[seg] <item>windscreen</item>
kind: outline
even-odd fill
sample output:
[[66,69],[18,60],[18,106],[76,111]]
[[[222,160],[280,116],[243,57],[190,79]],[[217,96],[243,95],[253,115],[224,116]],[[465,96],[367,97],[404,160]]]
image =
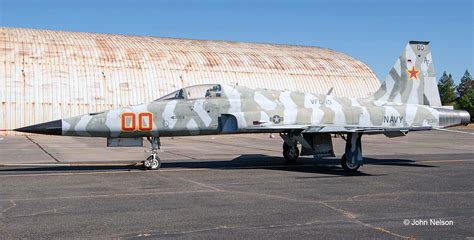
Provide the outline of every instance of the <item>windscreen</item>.
[[187,99],[191,99],[210,98],[216,98],[221,97],[221,87],[219,84],[215,84],[209,85],[198,85],[185,88],[186,93],[187,95]]
[[221,97],[221,85],[217,84],[206,84],[204,85],[197,85],[184,88],[171,93],[164,96],[154,101],[170,100],[185,99],[189,100],[205,98],[217,98]]
[[185,99],[184,89],[180,89],[176,91],[166,95],[154,101],[168,100],[181,99]]

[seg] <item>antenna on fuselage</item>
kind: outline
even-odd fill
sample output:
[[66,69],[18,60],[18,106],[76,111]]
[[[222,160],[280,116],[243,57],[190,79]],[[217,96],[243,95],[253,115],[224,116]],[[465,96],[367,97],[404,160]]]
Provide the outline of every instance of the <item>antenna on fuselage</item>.
[[331,88],[327,93],[326,95],[330,95],[334,89],[334,87],[331,87]]

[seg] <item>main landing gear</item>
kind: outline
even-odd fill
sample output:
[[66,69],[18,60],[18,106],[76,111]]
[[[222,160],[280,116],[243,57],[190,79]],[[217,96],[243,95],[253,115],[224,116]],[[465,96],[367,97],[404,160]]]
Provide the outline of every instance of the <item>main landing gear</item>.
[[150,155],[147,159],[143,161],[143,168],[152,170],[159,169],[161,165],[161,161],[157,154],[160,147],[161,146],[159,137],[147,137],[147,140],[150,142],[151,146],[151,150],[149,151]]
[[298,147],[298,141],[295,135],[291,133],[281,133],[280,135],[284,141],[283,144],[283,156],[285,160],[289,163],[295,163],[298,159],[300,155],[300,151]]
[[347,136],[345,149],[345,153],[343,155],[341,159],[341,165],[344,170],[351,173],[356,172],[362,164],[363,157],[362,156],[362,151],[361,140],[362,134],[360,133],[348,133]]
[[356,172],[359,168],[362,165],[358,163],[353,163],[348,160],[345,153],[343,155],[340,160],[342,168],[347,172]]
[[299,157],[300,152],[299,151],[297,144],[291,146],[287,145],[289,144],[283,143],[283,154],[284,158],[287,162],[292,163],[296,162]]
[[[316,160],[325,157],[335,157],[330,134],[318,133],[309,133],[291,132],[287,132],[285,133],[280,133],[280,136],[283,140],[283,158],[289,163],[295,163],[298,159],[300,155],[313,155]],[[350,173],[356,172],[361,167],[363,162],[361,141],[362,133],[358,132],[349,132],[344,139],[346,140],[345,151],[340,160],[341,167],[347,172]],[[297,145],[301,145],[301,153],[299,146]]]

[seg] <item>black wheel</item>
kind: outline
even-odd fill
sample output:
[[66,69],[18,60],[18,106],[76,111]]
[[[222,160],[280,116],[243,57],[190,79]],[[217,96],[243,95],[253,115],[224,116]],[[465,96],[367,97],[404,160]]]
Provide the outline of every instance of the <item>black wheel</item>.
[[344,170],[351,173],[355,172],[359,169],[360,165],[359,163],[352,163],[347,160],[345,153],[341,158],[341,165]]
[[290,146],[285,143],[283,145],[283,155],[286,161],[290,163],[292,163],[296,162],[299,157],[300,152],[296,144],[294,146]]
[[157,156],[150,155],[143,163],[143,167],[146,169],[150,169],[152,170],[159,169],[161,165],[161,161],[159,157]]

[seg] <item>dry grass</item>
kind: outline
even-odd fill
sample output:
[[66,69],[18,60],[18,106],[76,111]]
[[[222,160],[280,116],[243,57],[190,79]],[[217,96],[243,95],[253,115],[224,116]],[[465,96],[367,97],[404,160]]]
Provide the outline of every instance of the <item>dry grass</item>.
[[459,126],[456,128],[470,129],[474,129],[474,123],[471,123],[466,126]]

